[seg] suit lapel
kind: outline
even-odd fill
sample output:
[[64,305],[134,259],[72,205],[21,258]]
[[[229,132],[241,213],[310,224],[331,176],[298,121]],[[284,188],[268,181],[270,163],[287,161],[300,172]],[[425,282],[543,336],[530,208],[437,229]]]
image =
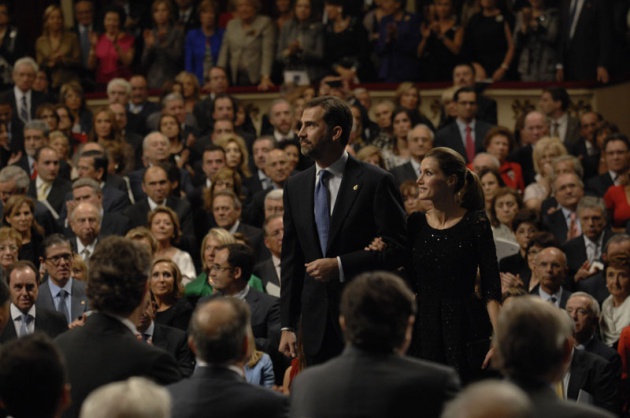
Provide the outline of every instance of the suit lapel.
[[575,351],[570,370],[570,376],[567,388],[566,396],[570,399],[577,399],[580,388],[583,386],[583,382],[586,374],[585,365],[582,360],[582,356]]
[[362,173],[362,169],[358,162],[351,157],[349,157],[345,168],[341,184],[337,196],[331,219],[328,240],[328,249],[334,240],[357,197],[361,190],[362,185],[360,179]]

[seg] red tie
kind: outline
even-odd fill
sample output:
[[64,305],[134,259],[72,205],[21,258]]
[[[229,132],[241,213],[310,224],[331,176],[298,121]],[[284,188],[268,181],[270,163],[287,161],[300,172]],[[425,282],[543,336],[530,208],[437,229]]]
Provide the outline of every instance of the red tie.
[[472,162],[475,156],[475,147],[474,140],[472,136],[472,129],[470,125],[466,125],[466,138],[465,136],[466,144],[466,155],[468,162]]

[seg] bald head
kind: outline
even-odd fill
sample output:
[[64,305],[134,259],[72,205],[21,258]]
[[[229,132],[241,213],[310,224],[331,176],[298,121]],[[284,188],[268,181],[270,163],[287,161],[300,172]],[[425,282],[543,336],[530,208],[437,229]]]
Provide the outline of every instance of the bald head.
[[97,238],[100,232],[101,214],[100,209],[91,203],[87,202],[81,202],[76,206],[71,215],[69,220],[71,228],[83,245],[91,245]]
[[533,111],[528,113],[524,120],[523,133],[523,140],[524,144],[534,144],[541,138],[549,134],[548,124],[546,116],[541,112],[537,111]]
[[540,288],[549,295],[552,295],[558,292],[567,274],[567,260],[565,254],[559,249],[555,247],[548,247],[541,251],[536,257],[536,263],[537,275],[540,280]]
[[533,418],[533,407],[526,394],[519,388],[508,381],[502,381],[497,380],[479,382],[469,386],[445,407],[442,418]]

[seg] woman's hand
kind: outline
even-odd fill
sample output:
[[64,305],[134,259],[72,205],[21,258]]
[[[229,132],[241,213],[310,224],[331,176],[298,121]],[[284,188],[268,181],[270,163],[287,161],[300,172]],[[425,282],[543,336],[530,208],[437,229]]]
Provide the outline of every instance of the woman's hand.
[[502,80],[505,76],[506,75],[506,71],[504,68],[500,67],[493,73],[492,79],[494,83]]
[[495,356],[495,350],[493,346],[492,345],[488,352],[481,367],[483,369],[487,369],[490,365],[491,367],[493,357]]
[[262,76],[258,88],[259,91],[266,91],[270,89],[270,88],[274,86],[273,82],[271,81],[269,76]]
[[515,275],[511,273],[505,272],[500,272],[501,288],[502,294],[510,288],[519,287],[523,287],[524,285],[519,275]]

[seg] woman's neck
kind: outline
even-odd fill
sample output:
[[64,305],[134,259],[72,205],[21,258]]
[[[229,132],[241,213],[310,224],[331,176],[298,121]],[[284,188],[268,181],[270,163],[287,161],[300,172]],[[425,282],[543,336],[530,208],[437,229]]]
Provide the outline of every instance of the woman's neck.
[[466,210],[460,206],[460,204],[455,199],[453,195],[433,201],[433,208],[426,213],[435,221],[433,226],[446,228],[450,226],[450,222],[454,219],[463,216]]
[[21,233],[22,237],[22,244],[27,243],[31,241],[31,235],[32,237],[31,231],[29,228],[28,230]]

